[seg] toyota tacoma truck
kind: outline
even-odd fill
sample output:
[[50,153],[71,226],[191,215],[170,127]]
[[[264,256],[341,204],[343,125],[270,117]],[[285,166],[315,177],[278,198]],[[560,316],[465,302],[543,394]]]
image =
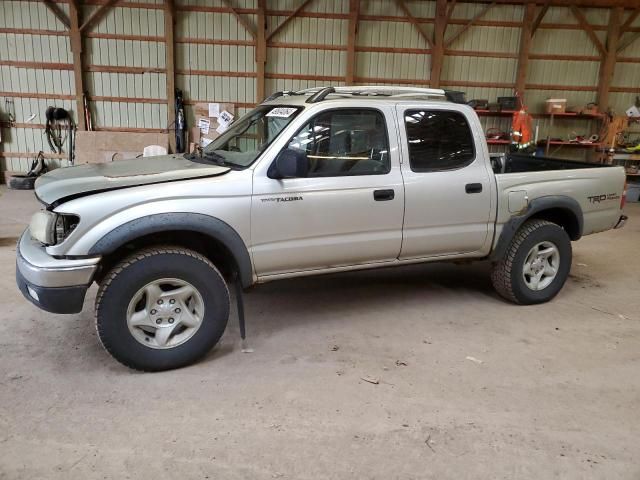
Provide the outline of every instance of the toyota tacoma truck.
[[116,360],[133,369],[156,371],[186,366],[206,354],[219,340],[227,325],[230,306],[229,287],[236,288],[242,335],[244,331],[242,292],[257,284],[285,278],[430,262],[487,260],[492,264],[492,282],[499,295],[512,302],[525,305],[550,301],[563,286],[571,269],[573,240],[624,225],[624,168],[520,155],[491,156],[478,118],[472,107],[447,101],[444,90],[366,86],[358,87],[329,87],[275,94],[230,126],[223,134],[199,152],[60,168],[39,177],[34,192],[44,208],[36,213],[18,243],[16,282],[25,297],[44,311],[71,314],[82,311],[86,290],[95,282],[99,286],[94,308],[99,341]]

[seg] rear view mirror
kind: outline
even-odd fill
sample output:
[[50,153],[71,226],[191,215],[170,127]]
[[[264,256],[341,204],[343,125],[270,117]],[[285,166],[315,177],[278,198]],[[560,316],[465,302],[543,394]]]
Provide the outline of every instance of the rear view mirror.
[[303,152],[291,149],[285,149],[279,154],[269,170],[269,177],[278,179],[287,178],[307,177],[309,169],[309,163],[307,155]]

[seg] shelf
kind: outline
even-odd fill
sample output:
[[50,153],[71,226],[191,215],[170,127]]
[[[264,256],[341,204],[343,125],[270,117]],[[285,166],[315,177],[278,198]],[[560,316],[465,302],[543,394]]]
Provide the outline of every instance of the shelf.
[[[550,140],[549,145],[562,146],[569,146],[585,148],[597,148],[602,146],[604,144],[600,143],[581,143],[565,141],[551,141]],[[546,146],[544,145],[546,144],[539,145],[543,147]]]
[[492,139],[488,139],[487,142],[487,144],[498,145],[507,145],[511,143],[511,141],[509,140]]
[[[535,118],[550,118],[551,116],[564,118],[583,119],[589,120],[598,119],[604,117],[604,114],[591,114],[583,115],[576,113],[567,112],[563,113],[557,113],[553,114],[541,113],[532,113],[531,116]],[[507,110],[503,111],[475,110],[479,116],[512,116],[516,111]]]
[[626,173],[626,176],[640,177],[640,173]]

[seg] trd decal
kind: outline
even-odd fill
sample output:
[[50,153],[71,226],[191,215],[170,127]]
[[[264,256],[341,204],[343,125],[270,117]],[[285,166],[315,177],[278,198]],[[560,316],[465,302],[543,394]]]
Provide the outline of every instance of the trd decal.
[[262,198],[261,201],[264,202],[274,202],[278,203],[283,202],[302,201],[304,197],[300,196],[291,196],[289,197],[274,197]]
[[611,193],[609,194],[604,194],[600,195],[590,196],[587,197],[591,204],[592,203],[600,203],[604,201],[613,200],[619,200],[621,196],[615,193]]

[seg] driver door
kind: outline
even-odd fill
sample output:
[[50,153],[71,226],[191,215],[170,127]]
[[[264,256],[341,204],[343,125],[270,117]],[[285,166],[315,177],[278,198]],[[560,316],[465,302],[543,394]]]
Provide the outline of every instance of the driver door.
[[308,172],[304,177],[278,179],[269,177],[265,170],[256,169],[251,213],[252,255],[258,277],[373,263],[395,261],[400,253],[404,204],[404,192],[396,137],[387,133],[395,131],[393,124],[393,110],[385,111],[374,109],[327,109],[312,117],[290,140],[285,148],[305,157],[308,164]]

